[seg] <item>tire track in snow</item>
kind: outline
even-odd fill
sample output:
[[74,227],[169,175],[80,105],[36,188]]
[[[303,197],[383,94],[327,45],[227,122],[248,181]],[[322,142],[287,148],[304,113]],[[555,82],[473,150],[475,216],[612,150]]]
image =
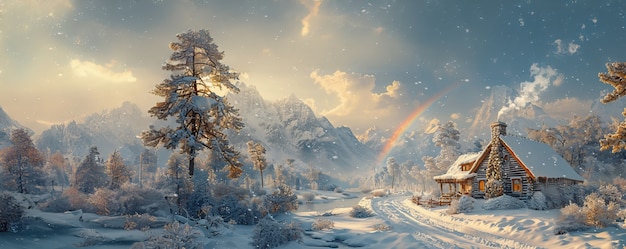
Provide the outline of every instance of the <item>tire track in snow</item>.
[[414,235],[417,240],[423,241],[431,245],[436,248],[510,248],[521,249],[538,248],[520,242],[485,232],[460,224],[431,217],[424,216],[418,211],[405,206],[402,202],[406,200],[406,197],[373,198],[371,206],[373,210],[378,216],[402,230],[414,230]]

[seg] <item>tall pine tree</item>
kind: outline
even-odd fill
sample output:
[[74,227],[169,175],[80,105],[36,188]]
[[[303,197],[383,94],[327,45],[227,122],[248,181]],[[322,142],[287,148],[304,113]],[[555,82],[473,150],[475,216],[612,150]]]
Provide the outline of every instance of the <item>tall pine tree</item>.
[[89,153],[81,163],[78,167],[75,174],[74,183],[75,187],[81,192],[87,194],[93,194],[96,188],[105,187],[108,182],[108,178],[104,168],[101,164],[99,154],[97,147],[94,146],[90,148]]
[[22,129],[17,129],[12,131],[10,138],[11,144],[2,155],[0,162],[3,167],[3,183],[8,189],[16,191],[20,193],[33,193],[45,183],[43,173],[44,159],[41,153],[35,147],[31,139],[26,130]]
[[229,177],[238,177],[242,172],[239,160],[240,153],[230,145],[224,130],[229,129],[237,132],[244,127],[237,110],[223,97],[215,91],[227,90],[238,94],[239,90],[230,80],[238,80],[238,73],[234,72],[226,65],[219,62],[224,58],[224,53],[219,51],[208,31],[204,30],[193,31],[177,34],[178,42],[169,43],[173,52],[162,68],[172,72],[171,76],[156,86],[152,93],[165,98],[148,111],[151,115],[163,120],[173,117],[178,126],[174,128],[167,127],[157,130],[151,126],[149,130],[142,133],[141,137],[146,145],[154,147],[162,145],[169,149],[174,149],[180,147],[181,151],[189,156],[189,175],[193,175],[195,159],[199,151],[206,149],[214,151],[219,158],[229,165]]

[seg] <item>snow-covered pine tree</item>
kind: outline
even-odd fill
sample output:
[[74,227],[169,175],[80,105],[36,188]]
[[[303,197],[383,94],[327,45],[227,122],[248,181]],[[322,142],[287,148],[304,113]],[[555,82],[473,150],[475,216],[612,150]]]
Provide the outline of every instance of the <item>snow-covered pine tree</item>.
[[109,188],[113,190],[120,188],[122,184],[126,183],[126,182],[130,181],[130,171],[126,165],[124,164],[123,159],[116,149],[110,156],[106,163],[107,174],[109,175],[110,179]]
[[90,194],[94,193],[95,189],[106,186],[108,182],[107,175],[104,168],[100,163],[99,153],[97,147],[93,145],[90,149],[89,153],[77,168],[74,179],[74,185],[79,191],[83,193]]
[[228,129],[238,132],[244,126],[237,110],[222,96],[218,95],[217,90],[227,90],[236,93],[240,91],[230,80],[238,80],[238,73],[234,72],[226,65],[219,62],[224,58],[224,53],[220,51],[207,30],[202,29],[198,31],[191,30],[176,35],[179,41],[170,43],[170,48],[174,51],[163,67],[164,70],[172,71],[171,76],[156,86],[152,93],[158,96],[164,97],[164,101],[156,103],[149,111],[151,115],[163,120],[173,117],[178,125],[176,128],[166,127],[156,130],[152,125],[148,131],[142,132],[141,136],[145,145],[153,147],[163,145],[170,150],[180,147],[181,151],[189,156],[189,175],[193,175],[195,158],[198,152],[207,148],[215,152],[218,157],[229,165],[229,177],[236,178],[242,173],[239,152],[230,144],[224,131]]
[[456,129],[456,125],[453,121],[449,121],[443,124],[439,124],[432,140],[437,147],[441,147],[440,154],[436,158],[436,162],[438,171],[437,175],[445,173],[452,164],[458,157],[460,154],[460,149],[461,147],[459,142],[460,138],[460,132]]
[[395,177],[399,170],[399,166],[394,157],[389,157],[386,162],[389,173],[391,175],[392,179],[392,183],[391,188],[394,189],[395,181]]
[[[616,100],[626,95],[626,62],[614,62],[605,64],[609,73],[599,73],[598,76],[601,82],[611,85],[615,89],[610,93],[606,94],[600,101],[605,104]],[[611,148],[613,153],[616,153],[626,149],[626,119],[621,122],[613,133],[605,135],[604,139],[600,139],[601,150],[605,150]],[[626,118],[626,107],[622,115]]]
[[250,155],[250,157],[253,163],[254,169],[260,171],[261,185],[262,189],[264,187],[263,170],[265,170],[267,166],[267,164],[265,156],[266,150],[264,146],[261,143],[252,141],[248,141],[247,144],[248,151]]
[[44,185],[45,181],[43,174],[44,159],[41,153],[35,147],[31,139],[26,130],[22,129],[17,129],[12,131],[10,138],[11,144],[2,155],[0,162],[3,168],[2,173],[2,182],[7,189],[23,193],[34,193],[40,187]]

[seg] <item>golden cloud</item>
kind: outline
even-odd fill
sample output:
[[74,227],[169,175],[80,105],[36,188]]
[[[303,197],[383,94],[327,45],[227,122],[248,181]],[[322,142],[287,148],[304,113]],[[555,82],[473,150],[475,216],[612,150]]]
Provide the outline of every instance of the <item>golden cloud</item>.
[[70,64],[72,71],[76,76],[81,77],[90,77],[97,78],[103,80],[117,83],[130,82],[134,82],[137,80],[133,75],[131,71],[115,72],[111,69],[112,65],[108,65],[104,66],[91,62],[87,61],[82,61],[75,59],[70,62]]

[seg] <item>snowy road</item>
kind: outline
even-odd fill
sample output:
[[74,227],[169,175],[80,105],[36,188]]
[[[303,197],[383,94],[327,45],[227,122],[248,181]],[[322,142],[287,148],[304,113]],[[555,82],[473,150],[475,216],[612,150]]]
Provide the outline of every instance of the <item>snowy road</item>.
[[534,246],[528,245],[506,236],[492,234],[473,227],[467,224],[463,224],[462,220],[455,220],[440,214],[435,214],[419,207],[411,207],[407,205],[414,205],[404,196],[400,197],[374,198],[372,200],[371,207],[378,217],[384,220],[392,226],[394,231],[401,232],[411,232],[415,239],[435,248],[525,248],[539,248]]

